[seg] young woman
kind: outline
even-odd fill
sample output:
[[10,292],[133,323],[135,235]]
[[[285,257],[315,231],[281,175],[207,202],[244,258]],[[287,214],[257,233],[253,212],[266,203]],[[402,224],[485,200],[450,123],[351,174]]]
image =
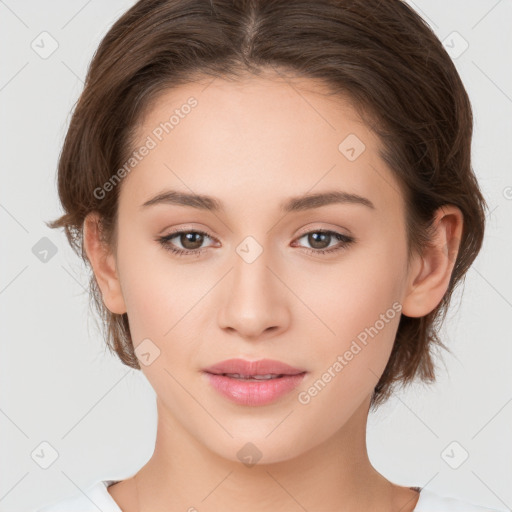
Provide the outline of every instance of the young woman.
[[154,455],[135,475],[123,481],[96,481],[84,495],[40,510],[45,511],[283,511],[482,511],[488,509],[390,481],[372,467],[365,444],[368,411],[381,405],[395,389],[415,380],[434,381],[433,346],[443,346],[437,334],[452,294],[482,247],[486,205],[471,168],[472,113],[469,99],[453,63],[430,28],[401,0],[140,0],[118,20],[103,39],[90,65],[84,90],[76,106],[59,160],[59,192],[65,214],[50,227],[63,227],[73,248],[92,266],[91,295],[103,319],[108,344],[124,364],[142,370],[157,394],[158,426]]

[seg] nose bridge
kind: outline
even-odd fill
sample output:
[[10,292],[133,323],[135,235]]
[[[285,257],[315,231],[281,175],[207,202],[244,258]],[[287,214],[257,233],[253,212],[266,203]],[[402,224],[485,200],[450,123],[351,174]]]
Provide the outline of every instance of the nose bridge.
[[234,258],[233,287],[233,291],[240,292],[247,291],[249,295],[261,295],[269,285],[268,281],[271,273],[268,267],[271,265],[269,248],[265,249],[252,237],[247,237],[236,249],[237,256]]
[[236,254],[233,255],[233,268],[228,279],[226,295],[220,314],[220,323],[222,327],[237,330],[243,337],[256,337],[271,327],[274,330],[283,326],[288,320],[288,309],[285,303],[285,295],[282,289],[282,285],[270,269],[272,265],[272,255],[270,249],[264,247],[253,236],[247,236],[235,249]]
[[252,303],[255,307],[259,302],[259,306],[273,301],[272,283],[270,281],[275,278],[270,271],[268,267],[272,265],[271,258],[271,252],[267,245],[266,249],[252,236],[247,236],[236,248],[236,256],[234,259],[234,266],[232,278],[232,294],[237,296],[238,300],[247,301],[246,307]]

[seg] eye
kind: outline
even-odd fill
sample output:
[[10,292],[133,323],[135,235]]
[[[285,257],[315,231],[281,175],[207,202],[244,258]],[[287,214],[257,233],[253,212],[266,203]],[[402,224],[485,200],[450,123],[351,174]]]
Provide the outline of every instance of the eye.
[[[200,248],[206,238],[214,239],[208,233],[198,230],[181,230],[157,239],[165,249],[179,256],[192,255],[200,255],[206,248]],[[183,248],[175,247],[171,240],[175,239],[176,237]]]
[[[168,251],[179,256],[193,255],[198,256],[205,251],[207,247],[201,247],[207,238],[216,240],[206,232],[199,230],[178,230],[168,235],[158,238],[158,242]],[[342,250],[355,241],[354,238],[334,231],[326,230],[317,230],[304,234],[296,240],[306,238],[308,243],[312,245],[312,248],[304,248],[308,253],[315,254],[319,254],[334,253]],[[171,241],[176,238],[181,247],[178,247]],[[334,242],[335,246],[331,246],[332,242]]]
[[[326,230],[317,230],[304,234],[296,240],[300,240],[305,237],[308,244],[309,243],[313,248],[305,248],[309,254],[319,254],[332,253],[343,250],[356,240],[354,238],[334,231]],[[339,243],[333,247],[331,246],[331,242]]]

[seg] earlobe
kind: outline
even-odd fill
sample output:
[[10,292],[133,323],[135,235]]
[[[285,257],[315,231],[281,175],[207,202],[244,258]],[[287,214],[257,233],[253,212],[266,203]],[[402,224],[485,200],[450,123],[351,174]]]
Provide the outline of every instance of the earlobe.
[[99,287],[102,294],[104,304],[112,313],[123,314],[126,310],[116,266],[115,257],[102,240],[100,231],[99,218],[97,212],[92,212],[85,218],[83,226],[83,232],[84,248],[96,278]]
[[463,220],[463,215],[459,208],[453,205],[444,205],[437,210],[434,222],[435,234],[430,247],[426,248],[422,255],[416,255],[408,275],[406,293],[402,305],[402,314],[411,317],[421,317],[427,315],[436,308],[441,301],[449,286],[451,276],[458,252],[462,234]]

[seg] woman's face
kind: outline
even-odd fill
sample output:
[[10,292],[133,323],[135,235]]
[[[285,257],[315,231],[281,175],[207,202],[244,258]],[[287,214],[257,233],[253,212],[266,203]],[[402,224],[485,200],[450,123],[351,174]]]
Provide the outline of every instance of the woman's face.
[[[121,183],[116,267],[134,344],[143,372],[158,395],[159,414],[168,425],[181,429],[222,457],[236,461],[248,453],[267,463],[290,459],[349,429],[351,419],[366,417],[370,396],[387,363],[396,334],[407,283],[407,256],[404,205],[398,183],[378,155],[378,139],[360,120],[348,102],[319,94],[315,81],[291,82],[259,77],[237,83],[220,80],[184,85],[165,93],[142,120],[130,170]],[[269,359],[288,364],[303,375],[263,381],[209,376],[204,369],[234,357],[248,361]],[[185,201],[176,194],[209,196],[213,201]],[[145,206],[152,198],[168,193],[169,197]],[[172,248],[190,253],[181,255],[170,252]],[[318,194],[332,194],[316,199],[305,199]]]

